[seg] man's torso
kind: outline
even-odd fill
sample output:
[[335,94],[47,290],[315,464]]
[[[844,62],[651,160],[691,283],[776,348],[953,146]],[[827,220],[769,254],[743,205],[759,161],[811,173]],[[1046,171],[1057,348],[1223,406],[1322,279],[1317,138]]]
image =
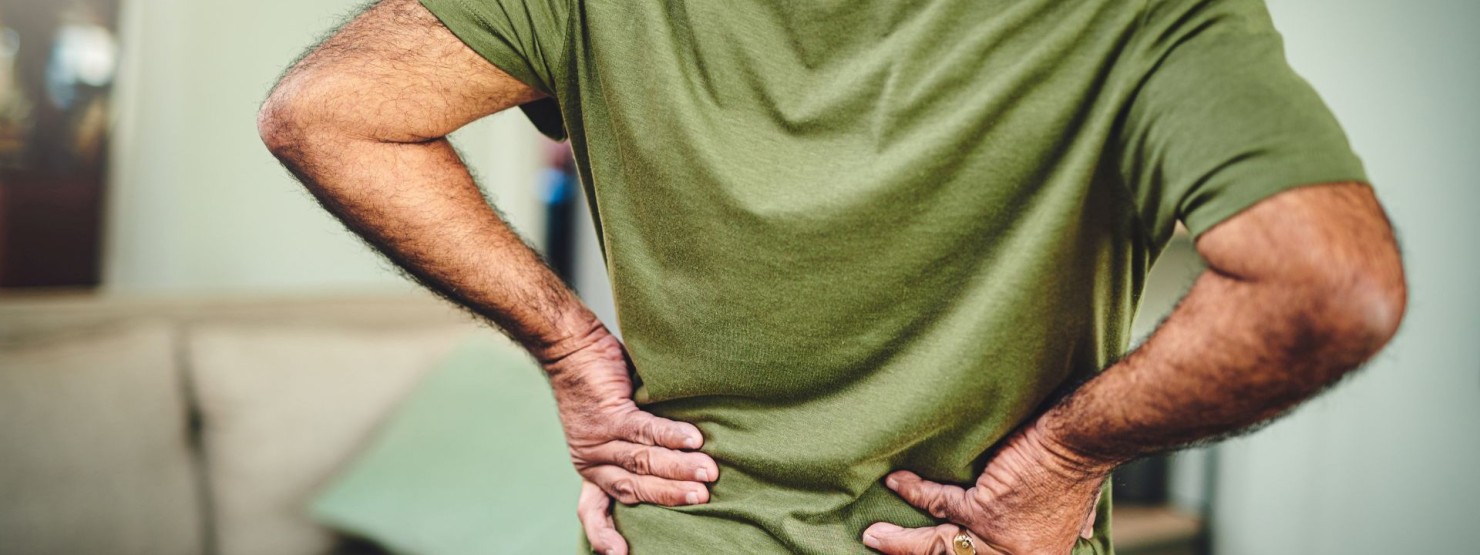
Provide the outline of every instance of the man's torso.
[[[616,508],[615,520],[637,553],[679,552],[692,545],[747,546],[741,552],[863,553],[860,531],[876,520],[917,527],[934,521],[882,487],[883,474],[902,467],[942,481],[971,482],[987,451],[1068,381],[1090,375],[1123,350],[1142,275],[1151,255],[1128,194],[1106,174],[1105,145],[1136,69],[1116,62],[1132,41],[1140,4],[1113,0],[998,2],[950,0],[907,5],[830,2],[673,2],[644,4],[584,2],[572,21],[571,74],[579,77],[561,103],[600,225],[623,335],[640,379],[638,401],[650,412],[698,425],[722,471],[708,504],[675,508],[647,505]],[[1103,526],[1095,540],[1080,542],[1084,553],[1108,551]]]

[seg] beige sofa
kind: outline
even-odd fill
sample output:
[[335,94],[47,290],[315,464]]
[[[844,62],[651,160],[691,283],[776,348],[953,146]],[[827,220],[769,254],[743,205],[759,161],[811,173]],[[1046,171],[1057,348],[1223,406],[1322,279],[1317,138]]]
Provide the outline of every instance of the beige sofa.
[[[425,295],[252,298],[111,298],[80,295],[0,296],[0,555],[91,554],[174,554],[273,555],[374,552],[373,546],[346,541],[308,518],[307,505],[352,458],[420,377],[470,334],[496,334],[448,305]],[[1192,555],[1200,526],[1197,518],[1164,508],[1117,507],[1113,519],[1118,552],[1124,555]]]
[[307,518],[306,506],[425,372],[470,333],[497,333],[427,295],[254,298],[113,298],[74,294],[0,296],[0,554],[139,554],[306,555],[350,550],[344,541]]

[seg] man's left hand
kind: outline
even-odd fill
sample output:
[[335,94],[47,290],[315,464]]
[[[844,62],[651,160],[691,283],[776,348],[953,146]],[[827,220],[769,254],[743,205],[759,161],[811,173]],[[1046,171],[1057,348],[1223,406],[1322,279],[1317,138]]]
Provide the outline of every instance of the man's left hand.
[[885,483],[906,501],[947,522],[933,527],[907,529],[885,522],[875,523],[864,532],[863,542],[871,548],[890,555],[936,555],[953,553],[953,540],[961,531],[970,534],[978,554],[1025,555],[1068,555],[1080,538],[1091,538],[1102,484],[1113,465],[1089,460],[1056,443],[1033,425],[1013,435],[986,467],[974,486],[966,488],[924,480],[908,470],[891,473]]

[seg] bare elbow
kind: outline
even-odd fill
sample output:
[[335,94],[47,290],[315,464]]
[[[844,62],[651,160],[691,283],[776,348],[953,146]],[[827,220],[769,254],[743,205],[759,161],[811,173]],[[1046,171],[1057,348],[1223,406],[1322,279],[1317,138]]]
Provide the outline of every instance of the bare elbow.
[[285,161],[301,151],[302,143],[305,139],[305,119],[299,105],[301,101],[293,97],[284,84],[280,84],[269,96],[259,110],[257,117],[257,127],[260,138],[269,151],[281,160]]
[[1396,267],[1387,272],[1388,276],[1365,276],[1359,279],[1354,287],[1355,291],[1351,296],[1353,305],[1353,317],[1362,331],[1361,336],[1370,349],[1370,354],[1374,354],[1386,345],[1396,334],[1406,313],[1407,299],[1408,294],[1401,265],[1396,263]]
[[1311,313],[1314,332],[1345,358],[1354,365],[1369,359],[1386,346],[1397,333],[1406,311],[1407,290],[1402,267],[1395,249],[1387,259],[1352,267],[1327,269],[1311,294],[1320,298],[1311,305],[1318,308]]
[[331,145],[348,136],[353,120],[340,102],[332,101],[338,96],[343,96],[334,79],[322,72],[294,70],[278,84],[259,109],[257,123],[259,136],[269,151],[291,169],[301,166],[308,158],[323,156]]

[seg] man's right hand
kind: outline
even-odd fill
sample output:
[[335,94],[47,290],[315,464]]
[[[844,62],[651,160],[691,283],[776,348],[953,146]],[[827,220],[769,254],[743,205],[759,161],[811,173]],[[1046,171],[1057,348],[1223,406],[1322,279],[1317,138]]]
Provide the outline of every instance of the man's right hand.
[[616,530],[610,515],[610,497],[624,504],[650,503],[672,506],[706,503],[710,497],[706,484],[718,477],[718,466],[708,455],[695,451],[704,444],[700,431],[691,424],[664,419],[643,411],[634,403],[630,363],[621,343],[603,328],[584,344],[557,359],[545,361],[574,465],[584,481],[577,511],[589,541],[598,554],[626,555],[628,545]]

